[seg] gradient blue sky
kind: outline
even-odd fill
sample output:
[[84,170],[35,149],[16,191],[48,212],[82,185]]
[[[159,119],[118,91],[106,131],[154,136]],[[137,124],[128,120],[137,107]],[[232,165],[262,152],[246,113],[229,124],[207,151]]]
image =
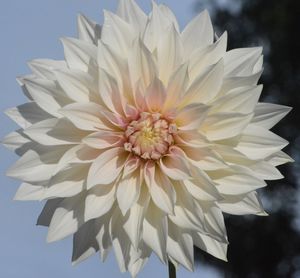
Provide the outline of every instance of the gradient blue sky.
[[[36,0],[11,0],[0,2],[0,25],[1,41],[0,46],[1,64],[0,68],[1,90],[1,98],[0,105],[1,111],[25,102],[26,100],[16,82],[14,77],[29,73],[26,62],[35,58],[46,58],[59,59],[63,58],[63,52],[59,37],[76,35],[76,16],[80,12],[97,21],[103,21],[102,9],[115,10],[118,0],[48,0],[44,1]],[[36,219],[42,207],[42,203],[12,201],[15,192],[20,182],[5,177],[5,171],[18,157],[1,146],[0,151],[0,179],[1,183],[0,202],[0,277],[6,278],[69,277],[75,278],[90,277],[130,277],[129,275],[120,273],[114,257],[112,253],[104,264],[100,263],[97,255],[93,257],[76,267],[72,267],[70,262],[72,242],[70,238],[54,244],[47,244],[45,240],[47,232],[45,228],[35,226]],[[181,25],[184,26],[194,15],[193,8],[194,0],[175,1],[169,0],[160,1],[170,6],[177,16]],[[153,255],[140,275],[141,278],[159,277],[167,277],[167,269]],[[213,278],[222,277],[219,273],[202,265],[197,267],[195,273],[191,273],[181,268],[178,274],[179,278],[200,277]],[[0,117],[0,139],[18,127],[1,112]],[[149,12],[150,0],[139,0],[140,5]]]

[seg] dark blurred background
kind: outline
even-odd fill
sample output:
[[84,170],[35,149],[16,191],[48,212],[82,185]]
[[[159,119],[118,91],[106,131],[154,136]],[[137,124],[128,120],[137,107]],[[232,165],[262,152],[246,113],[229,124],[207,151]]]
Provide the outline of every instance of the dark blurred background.
[[228,253],[229,263],[224,263],[198,250],[196,252],[198,261],[216,267],[226,277],[257,278],[294,277],[300,278],[300,194],[299,190],[300,172],[300,46],[300,1],[296,0],[198,0],[195,7],[196,11],[208,8],[211,14],[217,35],[221,35],[227,29],[229,38],[229,45],[228,49],[262,45],[264,49],[264,73],[260,81],[265,86],[261,101],[276,103],[294,107],[292,112],[273,129],[278,134],[288,140],[291,144],[284,150],[294,158],[297,162],[279,167],[286,179],[267,183],[268,187],[260,191],[266,211],[271,215],[267,217],[251,216],[226,216],[226,223],[230,243]]

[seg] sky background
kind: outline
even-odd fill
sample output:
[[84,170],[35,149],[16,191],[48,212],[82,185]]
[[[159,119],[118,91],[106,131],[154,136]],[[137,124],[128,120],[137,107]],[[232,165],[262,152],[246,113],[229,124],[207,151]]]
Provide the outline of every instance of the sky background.
[[[115,11],[118,0],[28,0],[24,1],[16,0],[0,1],[0,32],[1,36],[0,51],[1,64],[0,69],[1,93],[0,106],[1,111],[26,102],[21,90],[16,81],[16,76],[27,74],[29,71],[26,62],[38,58],[63,59],[63,50],[59,38],[66,36],[76,36],[76,17],[79,12],[99,22],[103,22],[102,9]],[[20,182],[6,177],[4,172],[18,159],[15,155],[0,145],[0,277],[7,278],[70,277],[74,278],[103,277],[131,277],[127,274],[121,274],[114,257],[111,253],[107,261],[103,264],[99,261],[97,254],[74,268],[71,264],[72,242],[71,238],[56,243],[46,244],[47,229],[35,226],[37,217],[44,203],[30,202],[20,202],[12,201]],[[195,15],[193,8],[194,0],[175,1],[169,0],[159,1],[165,3],[173,10],[182,28]],[[153,255],[142,272],[138,278],[167,277],[167,268]],[[216,278],[224,276],[204,265],[197,265],[195,273],[191,273],[181,268],[178,273],[178,278],[191,278],[195,277]],[[0,117],[0,139],[18,127],[1,112]],[[150,7],[150,0],[136,0],[148,13]]]

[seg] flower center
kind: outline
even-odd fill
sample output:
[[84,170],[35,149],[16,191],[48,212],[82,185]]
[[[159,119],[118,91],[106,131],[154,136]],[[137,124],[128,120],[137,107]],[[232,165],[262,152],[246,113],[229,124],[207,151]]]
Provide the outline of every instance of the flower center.
[[124,144],[124,148],[128,151],[133,153],[138,156],[142,157],[144,159],[151,159],[156,160],[160,158],[168,152],[169,148],[174,142],[173,135],[177,130],[176,124],[171,124],[158,113],[153,114],[145,112],[142,112],[138,120],[132,121],[128,126],[126,130],[125,135],[128,141]]

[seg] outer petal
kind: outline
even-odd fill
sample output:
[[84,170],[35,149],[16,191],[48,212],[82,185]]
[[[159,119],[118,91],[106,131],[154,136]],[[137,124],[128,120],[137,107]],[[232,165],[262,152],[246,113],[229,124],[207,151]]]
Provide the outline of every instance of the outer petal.
[[99,25],[95,22],[91,20],[84,16],[85,15],[80,14],[77,19],[78,31],[78,35],[79,39],[95,45],[97,45],[99,38],[100,40],[101,34],[101,26]]
[[186,27],[182,33],[182,38],[186,54],[191,53],[196,49],[199,48],[203,48],[213,43],[214,33],[213,34],[213,29],[210,17],[206,9],[204,11],[194,18]]

